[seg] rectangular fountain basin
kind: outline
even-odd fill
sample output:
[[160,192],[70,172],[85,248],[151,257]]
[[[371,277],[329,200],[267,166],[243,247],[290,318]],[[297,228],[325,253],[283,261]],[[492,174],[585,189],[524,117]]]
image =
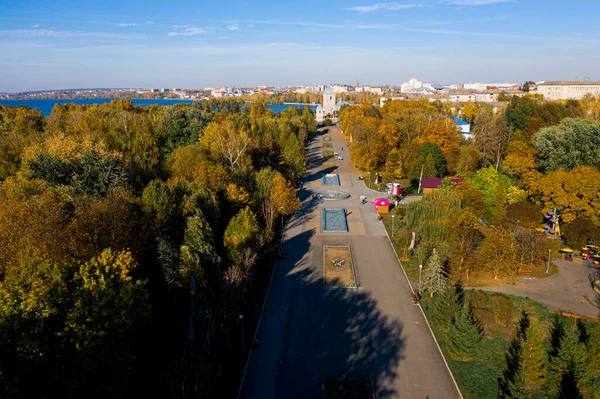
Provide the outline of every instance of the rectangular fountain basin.
[[322,219],[323,227],[323,232],[349,232],[346,216],[345,209],[323,209],[323,215]]
[[339,176],[336,174],[326,174],[324,175],[323,176],[323,185],[339,186],[340,184]]

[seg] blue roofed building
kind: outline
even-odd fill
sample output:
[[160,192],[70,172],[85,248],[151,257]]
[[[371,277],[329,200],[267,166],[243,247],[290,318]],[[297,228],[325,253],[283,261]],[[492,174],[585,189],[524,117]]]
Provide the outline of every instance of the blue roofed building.
[[470,123],[467,122],[457,117],[453,117],[457,130],[458,131],[460,132],[465,139],[471,139],[472,135],[470,131]]

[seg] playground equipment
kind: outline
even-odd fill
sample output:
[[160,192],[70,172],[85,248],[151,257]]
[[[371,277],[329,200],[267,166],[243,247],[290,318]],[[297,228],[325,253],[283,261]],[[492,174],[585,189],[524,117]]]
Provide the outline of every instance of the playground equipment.
[[557,237],[561,235],[560,234],[559,217],[557,213],[556,208],[555,208],[548,211],[544,216],[546,221],[544,227],[544,234],[549,235],[553,235]]

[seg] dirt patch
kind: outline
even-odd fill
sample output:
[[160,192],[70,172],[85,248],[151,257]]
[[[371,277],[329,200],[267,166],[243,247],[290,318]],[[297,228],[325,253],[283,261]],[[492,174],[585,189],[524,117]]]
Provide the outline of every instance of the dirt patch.
[[333,145],[332,144],[331,142],[326,142],[323,144],[323,148],[326,149],[331,149]]
[[326,288],[330,288],[334,289],[339,288],[356,288],[357,284],[356,284],[350,247],[348,246],[324,246],[324,266],[325,282]]

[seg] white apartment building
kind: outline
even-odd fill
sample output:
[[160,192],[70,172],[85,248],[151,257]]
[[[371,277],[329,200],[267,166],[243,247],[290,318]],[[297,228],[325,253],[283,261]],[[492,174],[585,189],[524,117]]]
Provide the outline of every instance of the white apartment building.
[[549,81],[537,84],[537,93],[543,95],[546,100],[560,100],[573,99],[578,100],[582,99],[589,94],[595,96],[600,95],[600,81]]
[[401,93],[406,93],[410,92],[414,89],[422,88],[423,87],[423,83],[414,78],[410,78],[408,82],[405,82],[401,84]]

